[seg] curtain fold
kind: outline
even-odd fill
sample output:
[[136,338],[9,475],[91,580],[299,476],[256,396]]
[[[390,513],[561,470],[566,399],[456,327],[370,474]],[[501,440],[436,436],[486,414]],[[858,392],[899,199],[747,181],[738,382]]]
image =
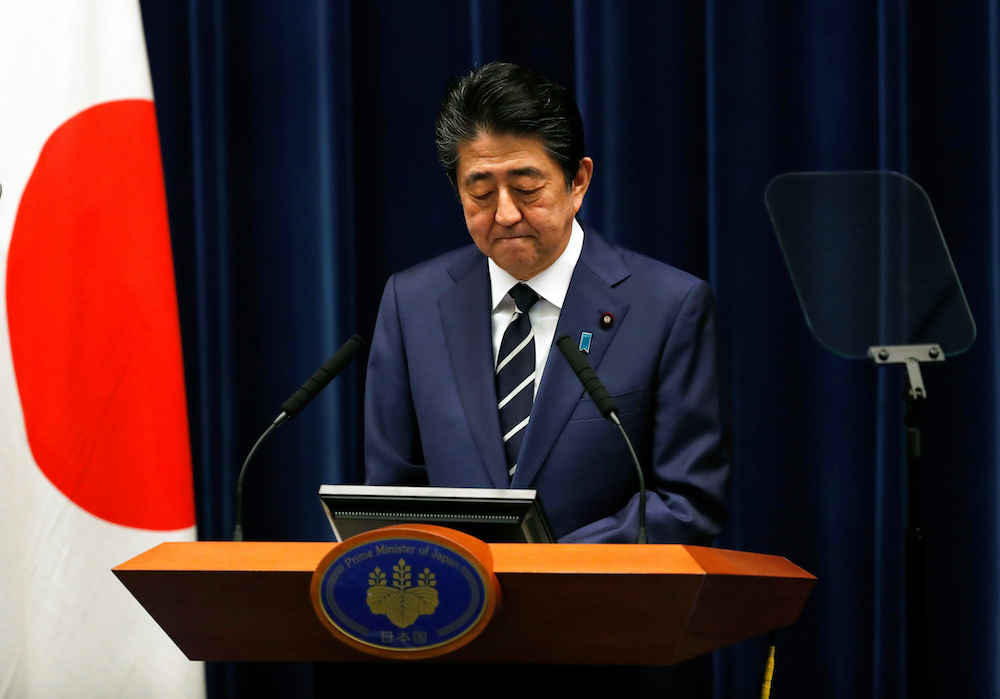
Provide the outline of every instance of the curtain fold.
[[[777,634],[778,660],[772,696],[904,696],[903,535],[907,517],[901,369],[834,356],[811,337],[764,206],[763,190],[773,176],[793,170],[893,169],[911,175],[929,193],[980,332],[969,352],[922,370],[929,396],[924,410],[921,511],[926,539],[928,693],[998,696],[998,472],[1000,468],[1000,66],[998,0],[952,5],[880,1],[693,3],[505,0],[233,2],[210,0],[163,3],[142,1],[163,151],[180,300],[202,537],[219,540],[231,536],[235,480],[244,456],[290,394],[354,331],[369,337],[387,275],[467,242],[461,210],[436,159],[432,123],[448,79],[490,59],[517,61],[551,76],[576,92],[596,175],[581,216],[610,239],[709,279],[715,290],[736,432],[730,521],[719,546],[784,555],[820,578],[799,622]],[[360,481],[363,360],[340,376],[308,410],[270,437],[247,474],[244,510],[247,539],[299,540],[332,538],[315,494],[321,483]],[[764,639],[753,639],[715,654],[715,697],[756,692],[763,669]],[[216,669],[209,679],[214,696],[247,696],[250,687],[307,686],[312,678],[304,668],[238,665]]]

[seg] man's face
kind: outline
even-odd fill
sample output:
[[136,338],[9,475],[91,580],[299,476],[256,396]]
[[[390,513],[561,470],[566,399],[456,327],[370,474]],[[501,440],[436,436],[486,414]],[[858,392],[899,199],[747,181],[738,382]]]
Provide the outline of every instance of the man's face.
[[477,247],[500,267],[516,278],[526,280],[550,266],[564,250],[570,238],[573,218],[580,208],[591,178],[593,163],[590,158],[584,158],[572,186],[567,189],[564,175],[559,165],[545,150],[538,138],[506,134],[481,134],[473,140],[464,142],[458,148],[457,184],[468,229]]

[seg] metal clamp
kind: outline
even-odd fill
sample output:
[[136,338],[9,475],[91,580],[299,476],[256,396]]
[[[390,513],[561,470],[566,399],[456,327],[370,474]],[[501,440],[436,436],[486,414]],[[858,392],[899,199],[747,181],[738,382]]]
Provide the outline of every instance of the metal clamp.
[[876,346],[869,347],[868,354],[876,364],[884,364],[901,363],[906,365],[908,393],[911,400],[920,400],[926,398],[926,391],[924,386],[920,369],[920,362],[941,362],[946,358],[939,344],[920,345]]

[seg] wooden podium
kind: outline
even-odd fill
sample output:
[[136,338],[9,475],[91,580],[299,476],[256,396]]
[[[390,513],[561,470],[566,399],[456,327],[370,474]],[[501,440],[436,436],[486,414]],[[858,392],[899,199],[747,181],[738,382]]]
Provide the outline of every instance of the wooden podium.
[[493,567],[502,589],[501,607],[486,630],[471,643],[444,656],[423,661],[390,661],[353,649],[332,636],[318,619],[310,598],[310,582],[317,565],[336,543],[191,542],[162,544],[116,567],[113,572],[191,660],[232,661],[374,662],[420,662],[591,665],[670,665],[794,623],[815,583],[815,577],[781,557],[682,545],[542,544],[492,544]]

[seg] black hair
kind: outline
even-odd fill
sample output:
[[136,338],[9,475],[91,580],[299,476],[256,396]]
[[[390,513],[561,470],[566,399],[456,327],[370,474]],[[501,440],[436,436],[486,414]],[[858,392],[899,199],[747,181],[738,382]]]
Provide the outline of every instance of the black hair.
[[585,153],[583,123],[576,103],[564,87],[526,68],[508,63],[495,62],[486,64],[467,75],[453,80],[447,90],[436,119],[436,141],[440,160],[457,192],[458,147],[461,143],[473,140],[482,134],[531,136],[539,138],[545,150],[560,166],[565,176],[567,188],[571,187]]

